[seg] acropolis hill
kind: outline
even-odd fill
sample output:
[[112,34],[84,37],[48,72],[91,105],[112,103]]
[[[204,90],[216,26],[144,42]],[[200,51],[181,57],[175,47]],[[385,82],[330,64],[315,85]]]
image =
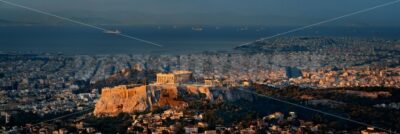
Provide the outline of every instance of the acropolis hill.
[[122,85],[110,88],[103,88],[102,91],[101,97],[96,104],[94,112],[95,116],[113,116],[117,115],[122,112],[129,113],[142,112],[151,110],[156,107],[167,107],[177,109],[182,109],[187,107],[189,105],[182,99],[186,98],[181,94],[190,95],[195,95],[204,94],[206,99],[211,101],[213,97],[208,87],[204,86],[184,85],[186,86],[177,86],[175,82],[178,79],[179,82],[187,81],[189,72],[185,72],[183,76],[182,73],[168,74],[158,74],[156,83],[152,85]]
[[[127,113],[133,113],[151,111],[157,108],[169,108],[182,110],[188,107],[188,99],[204,99],[213,103],[216,98],[220,101],[226,100],[231,101],[239,99],[243,99],[252,100],[252,95],[244,93],[237,93],[237,89],[233,90],[226,88],[218,87],[218,89],[214,90],[215,87],[208,85],[200,85],[188,83],[190,74],[192,72],[184,72],[180,71],[180,73],[162,74],[161,73],[157,75],[157,80],[155,83],[147,85],[123,85],[112,87],[103,88],[102,90],[100,99],[96,102],[94,113],[95,116],[115,116],[122,112]],[[181,82],[179,83],[174,83],[174,81]]]

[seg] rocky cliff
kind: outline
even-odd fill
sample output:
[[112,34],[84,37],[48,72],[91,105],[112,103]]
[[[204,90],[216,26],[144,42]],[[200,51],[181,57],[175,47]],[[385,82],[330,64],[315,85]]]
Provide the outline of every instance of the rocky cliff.
[[239,91],[240,90],[224,89],[211,89],[205,86],[199,86],[189,85],[185,86],[165,85],[153,85],[129,86],[123,85],[110,88],[103,88],[102,93],[100,98],[97,102],[95,107],[94,114],[96,116],[115,116],[122,112],[131,113],[149,111],[153,109],[158,107],[178,109],[185,109],[188,105],[187,101],[190,98],[203,98],[212,102],[216,99],[219,101],[234,101],[242,99],[252,100],[252,95],[247,94]]
[[106,88],[102,89],[102,92],[101,97],[96,104],[95,107],[94,113],[96,116],[101,115],[109,115],[111,116],[116,115],[121,112],[128,112],[126,113],[138,112],[148,110],[151,103],[147,96],[147,90],[146,86],[142,86],[134,87],[130,88],[126,86],[115,86],[117,87],[110,88]]

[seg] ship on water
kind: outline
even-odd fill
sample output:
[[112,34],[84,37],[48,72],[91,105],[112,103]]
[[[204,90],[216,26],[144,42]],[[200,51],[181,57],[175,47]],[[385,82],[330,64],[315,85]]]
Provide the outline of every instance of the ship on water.
[[105,30],[104,33],[109,34],[120,34],[122,32],[118,30]]

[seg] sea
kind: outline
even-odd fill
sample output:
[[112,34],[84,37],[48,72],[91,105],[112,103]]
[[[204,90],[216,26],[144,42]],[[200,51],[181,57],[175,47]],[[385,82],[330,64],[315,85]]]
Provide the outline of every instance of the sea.
[[[53,53],[69,55],[98,55],[121,54],[152,54],[156,55],[163,54],[185,54],[198,53],[206,51],[218,52],[223,51],[231,51],[235,47],[247,42],[253,41],[263,37],[267,37],[272,35],[290,30],[297,27],[289,27],[245,26],[205,26],[193,28],[192,26],[104,26],[105,28],[113,30],[118,30],[125,34],[162,45],[162,47],[156,46],[113,34],[107,34],[102,31],[82,26],[0,26],[0,52],[5,53],[13,52],[24,53]],[[350,37],[381,38],[396,40],[400,38],[400,27],[349,27],[316,27],[289,34],[284,36],[317,36]]]

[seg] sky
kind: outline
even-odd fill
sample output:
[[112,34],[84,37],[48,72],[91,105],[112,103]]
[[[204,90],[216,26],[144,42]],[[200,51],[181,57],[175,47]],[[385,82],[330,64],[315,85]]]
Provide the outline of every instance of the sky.
[[[289,0],[7,0],[15,3],[49,12],[55,14],[92,24],[117,25],[222,25],[245,26],[257,25],[270,26],[294,26],[311,24],[323,20],[339,16],[359,10],[371,7],[394,0]],[[400,3],[385,7],[330,23],[324,25],[331,26],[389,26],[400,27]],[[67,25],[71,23],[54,18],[15,7],[0,2],[0,24],[6,25],[25,24],[54,25]]]

